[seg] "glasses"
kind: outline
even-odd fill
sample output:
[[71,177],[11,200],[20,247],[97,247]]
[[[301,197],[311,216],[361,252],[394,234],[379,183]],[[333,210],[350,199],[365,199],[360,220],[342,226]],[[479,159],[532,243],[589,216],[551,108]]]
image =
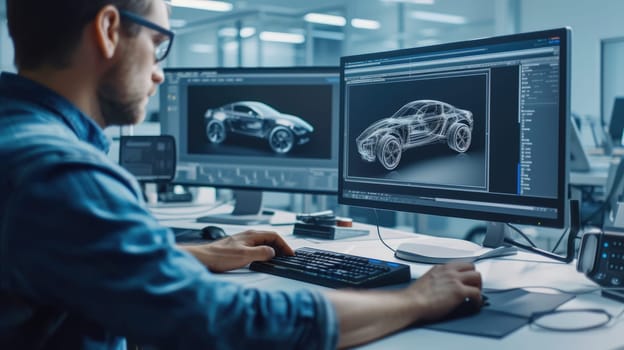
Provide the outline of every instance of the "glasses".
[[544,312],[539,312],[535,313],[531,316],[529,321],[532,326],[551,331],[572,332],[590,330],[602,327],[608,324],[613,316],[603,309],[568,309],[566,310],[559,310]]
[[167,39],[158,44],[154,52],[154,57],[156,63],[163,61],[167,56],[171,48],[175,34],[171,31],[145,19],[142,17],[131,12],[119,10],[121,17],[140,25],[156,31],[166,36]]

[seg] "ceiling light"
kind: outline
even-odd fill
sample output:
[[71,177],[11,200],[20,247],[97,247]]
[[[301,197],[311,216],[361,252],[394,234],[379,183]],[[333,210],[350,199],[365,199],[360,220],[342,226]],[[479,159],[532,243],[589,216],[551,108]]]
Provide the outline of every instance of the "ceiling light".
[[433,12],[423,11],[414,11],[410,13],[412,18],[420,20],[436,22],[454,24],[464,24],[467,22],[465,17],[461,16]]
[[226,28],[221,28],[218,32],[218,36],[223,37],[235,37],[237,36],[237,32],[236,28],[232,27],[224,27]]
[[201,0],[171,0],[170,3],[173,6],[180,7],[184,7],[197,9],[211,11],[224,12],[231,11],[234,6],[230,3],[221,1]]
[[418,4],[429,5],[433,5],[435,1],[433,0],[381,0],[382,2],[391,3],[401,3]]
[[351,20],[351,25],[356,28],[365,29],[375,30],[380,28],[380,22],[374,20],[355,18]]
[[252,27],[245,27],[240,30],[240,36],[243,38],[247,38],[252,36],[256,33],[256,29]]
[[346,19],[342,16],[324,14],[316,13],[309,13],[304,16],[304,20],[308,22],[328,25],[337,26],[346,26]]
[[195,43],[190,45],[190,51],[196,53],[201,53],[203,54],[210,53],[214,52],[214,46],[209,44],[208,44]]
[[[225,28],[221,28],[218,32],[219,37],[228,37],[233,38],[237,36],[237,32],[236,28],[232,27],[223,27]],[[256,33],[256,29],[252,27],[245,27],[240,30],[240,36],[243,38],[247,38],[252,36]]]
[[186,20],[182,19],[170,19],[169,22],[171,27],[174,28],[180,28],[186,26],[187,22]]
[[301,34],[288,33],[280,32],[273,32],[265,31],[260,33],[260,38],[262,41],[279,42],[296,44],[300,44],[305,42],[305,37]]

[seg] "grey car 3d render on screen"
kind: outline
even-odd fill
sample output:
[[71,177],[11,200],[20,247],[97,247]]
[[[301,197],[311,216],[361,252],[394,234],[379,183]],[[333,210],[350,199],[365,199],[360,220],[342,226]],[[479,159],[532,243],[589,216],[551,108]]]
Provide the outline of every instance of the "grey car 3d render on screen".
[[433,100],[416,100],[406,104],[390,117],[378,120],[363,131],[356,139],[357,149],[362,159],[369,162],[377,160],[386,170],[393,170],[398,166],[403,151],[415,147],[445,141],[452,150],[462,153],[466,152],[470,146],[472,137],[473,121],[472,112],[460,109],[444,102]]
[[230,132],[259,138],[266,139],[270,147],[275,153],[282,154],[288,153],[294,145],[307,144],[314,129],[309,123],[298,117],[280,112],[265,103],[254,101],[239,101],[213,109],[208,109],[205,114],[206,128],[206,134],[209,141],[214,144],[221,144]]

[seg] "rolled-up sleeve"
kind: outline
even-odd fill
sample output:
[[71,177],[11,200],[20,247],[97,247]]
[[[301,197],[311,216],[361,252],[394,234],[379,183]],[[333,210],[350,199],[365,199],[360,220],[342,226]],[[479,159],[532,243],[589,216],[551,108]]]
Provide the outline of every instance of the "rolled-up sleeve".
[[332,349],[336,347],[338,324],[334,309],[322,294],[310,290],[288,291],[263,291],[226,281],[211,273],[189,254],[176,248],[171,232],[157,223],[140,202],[135,184],[115,168],[77,161],[50,165],[29,181],[28,187],[18,188],[11,200],[6,230],[14,233],[7,241],[12,263],[10,269],[13,284],[23,294],[43,305],[54,305],[95,323],[115,335],[130,337],[141,343],[158,345],[168,349],[212,348]]

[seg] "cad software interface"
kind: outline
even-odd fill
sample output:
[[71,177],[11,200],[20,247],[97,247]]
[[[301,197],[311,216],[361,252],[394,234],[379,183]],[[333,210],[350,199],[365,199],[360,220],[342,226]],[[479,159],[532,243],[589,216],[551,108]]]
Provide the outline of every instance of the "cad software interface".
[[161,89],[161,110],[166,114],[161,117],[163,132],[176,136],[179,150],[176,182],[240,188],[332,193],[337,191],[337,152],[339,78],[337,69],[273,69],[254,68],[226,69],[173,69],[165,71],[166,80]]
[[438,208],[451,210],[481,212],[552,219],[557,218],[563,190],[561,186],[562,146],[565,142],[565,125],[561,115],[560,96],[566,93],[561,81],[560,37],[554,36],[475,45],[479,41],[441,46],[442,50],[415,49],[343,58],[343,114],[341,176],[341,196],[351,204],[377,202],[376,206],[391,208],[424,208],[423,212],[442,213]]

